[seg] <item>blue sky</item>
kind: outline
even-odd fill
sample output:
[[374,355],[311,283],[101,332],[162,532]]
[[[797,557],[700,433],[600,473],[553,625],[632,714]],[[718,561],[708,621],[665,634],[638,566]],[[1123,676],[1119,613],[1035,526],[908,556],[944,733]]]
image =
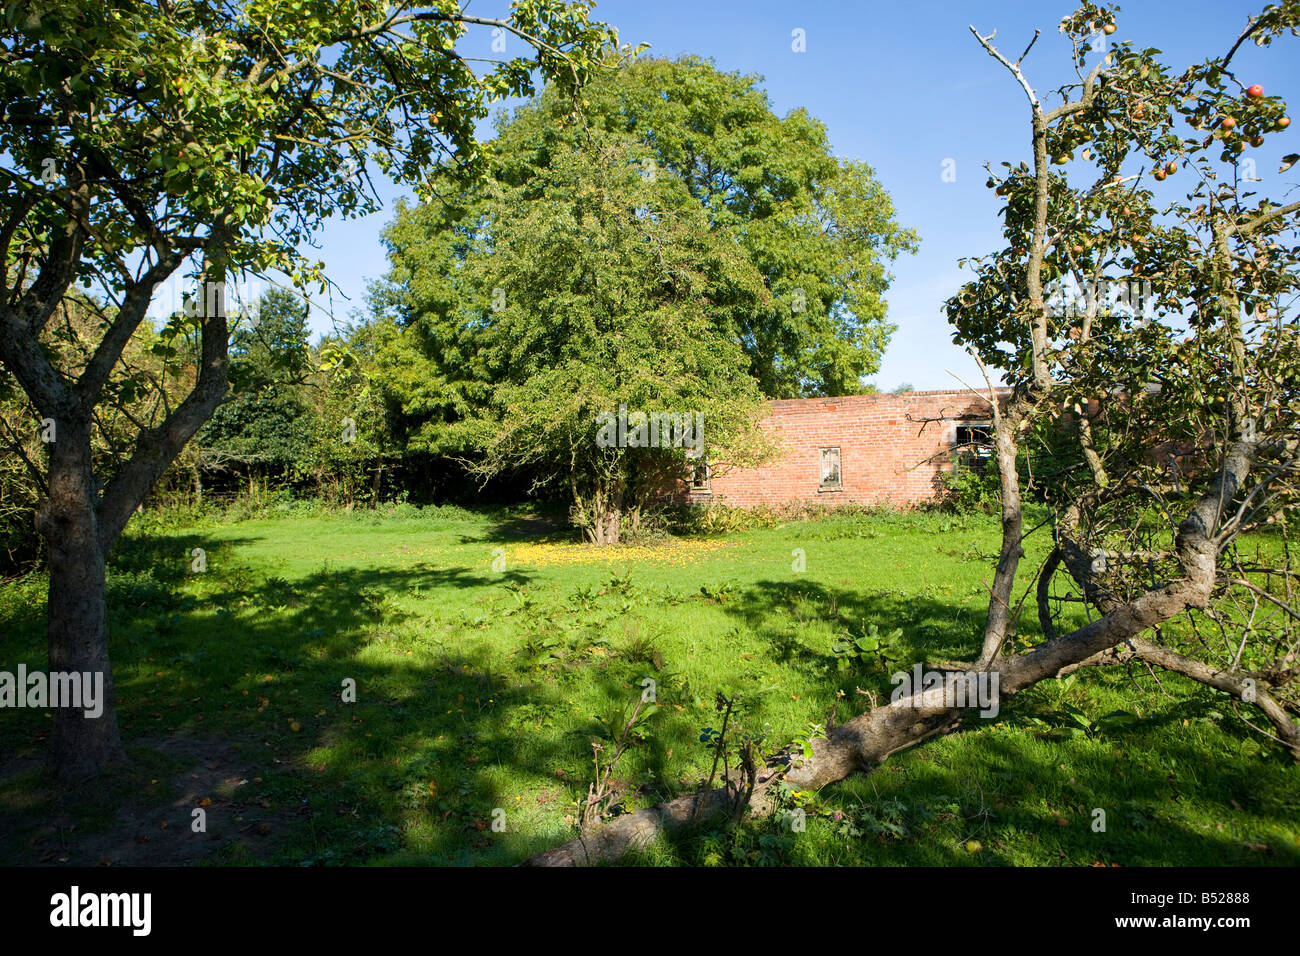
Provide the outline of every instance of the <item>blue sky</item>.
[[[1056,31],[1059,20],[1075,8],[1070,2],[937,2],[772,2],[768,0],[717,0],[710,2],[603,0],[593,16],[617,26],[625,43],[650,42],[652,55],[671,57],[691,53],[712,58],[721,69],[758,73],[778,115],[803,106],[826,125],[836,153],[868,162],[893,198],[899,222],[920,232],[920,252],[897,261],[888,298],[890,319],[898,327],[874,382],[884,391],[906,382],[918,389],[948,388],[979,379],[974,363],[953,344],[940,305],[962,282],[957,259],[998,248],[998,200],[986,186],[984,164],[1029,158],[1028,106],[1023,92],[1006,71],[983,51],[967,27],[973,24],[1015,59],[1039,28],[1043,33],[1023,67],[1039,94],[1072,80],[1068,42]],[[1122,6],[1115,38],[1161,49],[1163,61],[1178,68],[1225,52],[1263,2],[1144,0]],[[379,236],[400,191],[382,189],[387,208],[374,216],[327,224],[315,252],[346,297],[323,303],[339,321],[364,306],[366,282],[387,271]],[[1234,60],[1237,76],[1293,103],[1292,115],[1300,114],[1300,38],[1283,37],[1263,51],[1248,43]],[[1275,174],[1283,154],[1300,151],[1300,132],[1295,125],[1253,152],[1264,185],[1300,182],[1299,165],[1283,178]],[[491,57],[489,34],[472,32],[461,46],[464,55]],[[481,16],[505,16],[506,2],[474,0],[470,11]],[[312,328],[323,332],[331,326],[325,311],[316,309]],[[793,30],[804,30],[807,52],[792,51]],[[955,161],[955,182],[942,181],[944,160]],[[1164,184],[1173,194],[1179,176]]]

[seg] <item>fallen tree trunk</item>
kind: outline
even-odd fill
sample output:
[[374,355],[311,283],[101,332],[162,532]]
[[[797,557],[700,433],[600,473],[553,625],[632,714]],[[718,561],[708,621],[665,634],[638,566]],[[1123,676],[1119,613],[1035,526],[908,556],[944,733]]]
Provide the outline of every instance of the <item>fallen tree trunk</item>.
[[[770,789],[782,777],[792,789],[815,789],[880,765],[887,757],[937,735],[945,735],[959,729],[967,712],[979,706],[951,707],[952,696],[941,686],[875,708],[832,730],[826,738],[811,740],[812,758],[788,751],[776,756],[759,774],[750,803],[751,813],[765,817],[777,808]],[[1200,573],[1148,593],[1068,635],[1050,641],[1021,656],[1002,660],[996,669],[1000,697],[1008,697],[1124,641],[1190,606],[1203,606],[1214,578],[1212,556],[1207,568],[1202,561]],[[692,794],[612,820],[581,837],[530,858],[525,865],[542,866],[587,865],[617,861],[632,850],[646,845],[661,836],[733,812],[730,794],[724,787],[700,794]]]
[[[1286,709],[1270,692],[1269,684],[1247,674],[1231,673],[1178,653],[1170,648],[1135,636],[1119,646],[1108,649],[1064,669],[1060,676],[1084,667],[1122,663],[1138,660],[1184,676],[1258,708],[1273,726],[1275,739],[1288,748],[1294,757],[1300,760],[1300,726]],[[1059,537],[1062,543],[1054,549],[1040,574],[1038,585],[1038,610],[1040,622],[1046,634],[1052,626],[1047,606],[1048,579],[1063,562],[1072,579],[1085,592],[1085,599],[1105,612],[1118,606],[1118,601],[1112,594],[1097,586],[1090,571],[1085,553],[1063,532]]]
[[[1163,646],[1135,638],[1129,644],[1128,656],[1180,674],[1205,685],[1224,692],[1246,703],[1252,704],[1262,711],[1274,728],[1276,739],[1287,747],[1296,758],[1300,760],[1300,726],[1271,694],[1262,683],[1246,675],[1238,675],[1225,672],[1199,661],[1183,656]],[[1120,659],[1125,659],[1122,648]]]
[[[1225,501],[1232,501],[1250,465],[1250,447],[1239,444],[1230,449],[1219,479],[1178,528],[1177,554],[1182,576],[1145,592],[1069,634],[1051,639],[1020,656],[994,659],[983,671],[997,674],[999,699],[1004,699],[1090,659],[1189,609],[1207,605],[1216,579],[1217,547],[1207,530],[1215,526]],[[869,772],[891,755],[937,735],[949,734],[960,727],[967,712],[979,706],[952,707],[953,696],[943,687],[935,687],[875,708],[831,729],[827,737],[811,740],[812,757],[790,751],[776,755],[758,775],[750,801],[751,812],[761,817],[776,810],[771,788],[782,777],[793,790],[816,789],[859,772]],[[612,862],[670,832],[675,832],[735,810],[728,789],[720,788],[705,793],[689,795],[612,820],[563,845],[531,857],[525,865],[546,866],[587,865]]]
[[[759,771],[749,803],[751,815],[763,818],[779,807],[770,788],[783,778],[795,789],[809,789],[830,783],[883,762],[891,754],[915,745],[933,735],[954,731],[961,724],[962,709],[938,707],[924,714],[909,709],[904,700],[876,709],[835,730],[829,740],[814,740],[814,755],[810,760],[789,751],[778,755]],[[732,793],[725,787],[681,797],[610,821],[569,842],[528,858],[524,866],[578,866],[617,862],[629,852],[648,845],[665,833],[679,832],[705,822],[728,818],[735,810]],[[854,730],[844,735],[840,733],[855,725]]]

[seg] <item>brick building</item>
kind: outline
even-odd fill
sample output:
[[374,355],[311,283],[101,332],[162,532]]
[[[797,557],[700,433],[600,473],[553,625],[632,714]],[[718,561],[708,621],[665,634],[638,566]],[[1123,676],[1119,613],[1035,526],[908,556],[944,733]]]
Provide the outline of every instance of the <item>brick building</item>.
[[[910,506],[933,498],[941,490],[940,473],[950,472],[958,454],[984,458],[992,452],[985,443],[991,429],[992,416],[988,401],[967,389],[772,401],[760,427],[774,432],[783,451],[778,461],[753,469],[733,467],[721,462],[699,469],[683,498],[694,503],[716,502],[733,506],[773,505],[794,501],[814,501],[830,506],[846,503]],[[998,401],[1004,401],[1010,390],[999,390]]]

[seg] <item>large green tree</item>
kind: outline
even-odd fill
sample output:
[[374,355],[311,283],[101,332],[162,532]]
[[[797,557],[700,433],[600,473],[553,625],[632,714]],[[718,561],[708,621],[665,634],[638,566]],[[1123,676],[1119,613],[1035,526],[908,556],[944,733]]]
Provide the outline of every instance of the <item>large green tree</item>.
[[[364,0],[94,0],[63,4],[30,0],[5,4],[0,25],[0,164],[0,358],[40,416],[53,422],[39,523],[49,551],[49,665],[52,670],[104,673],[107,705],[98,720],[67,707],[56,711],[51,740],[51,762],[63,776],[93,775],[121,755],[109,656],[104,574],[107,554],[145,494],[220,403],[228,387],[230,323],[221,295],[229,277],[281,270],[303,283],[321,276],[297,251],[325,217],[373,210],[378,200],[363,171],[368,157],[401,182],[423,191],[431,164],[470,175],[477,150],[473,130],[495,96],[530,95],[538,74],[568,91],[585,79],[599,50],[616,41],[607,29],[589,22],[587,5],[550,0],[517,0],[504,21],[475,17],[454,0],[418,4]],[[178,272],[195,283],[199,364],[192,391],[159,422],[138,429],[133,452],[109,475],[96,469],[91,453],[97,408],[128,343],[142,323],[156,286]],[[93,352],[83,366],[63,366],[42,344],[41,333],[75,286],[97,289]],[[460,46],[474,23],[514,34],[526,53],[478,77]]]
[[[896,223],[892,203],[866,164],[833,156],[824,126],[801,108],[778,118],[756,76],[723,72],[701,58],[619,60],[611,54],[609,68],[584,89],[580,123],[569,122],[575,107],[559,90],[549,90],[501,122],[493,147],[492,178],[500,187],[531,198],[550,188],[548,173],[557,159],[589,136],[607,135],[636,145],[632,158],[645,177],[670,176],[699,204],[706,229],[737,249],[762,278],[768,294],[760,299],[741,291],[731,296],[722,277],[716,277],[709,311],[715,326],[743,348],[751,375],[769,399],[860,392],[863,378],[875,372],[890,334],[884,295],[890,281],[887,265],[902,252],[916,249],[916,236]],[[389,235],[394,267],[391,279],[401,290],[405,319],[424,323],[430,340],[441,339],[440,317],[453,314],[447,307],[453,265],[464,244],[479,241],[471,230],[478,213],[453,192],[446,191],[434,202],[405,213]],[[432,422],[456,419],[473,396],[461,376],[447,386],[417,388],[402,400],[412,413]],[[438,369],[458,366],[458,351],[429,353]]]
[[[689,477],[692,462],[724,454],[729,462],[753,461],[761,448],[753,430],[762,398],[740,343],[715,320],[718,309],[760,310],[771,298],[761,276],[740,249],[709,228],[706,214],[680,178],[668,172],[645,175],[644,148],[624,135],[591,129],[575,141],[557,139],[545,166],[523,186],[495,180],[470,206],[446,213],[457,225],[434,233],[432,244],[420,244],[421,217],[404,216],[389,234],[391,243],[440,266],[418,277],[423,284],[390,290],[400,304],[416,287],[431,294],[419,299],[410,333],[423,341],[438,373],[435,385],[457,401],[455,414],[424,427],[425,440],[440,450],[463,449],[476,452],[475,470],[486,476],[523,466],[564,484],[573,502],[575,520],[595,543],[616,543],[625,527],[636,525],[643,504],[668,481]],[[681,434],[635,433],[640,413],[674,415]],[[598,419],[626,411],[623,443],[615,431],[602,434]],[[393,363],[399,367],[412,356],[399,353]]]
[[285,289],[272,289],[261,297],[249,321],[235,331],[231,339],[230,399],[220,406],[194,440],[200,454],[195,469],[240,466],[252,477],[260,471],[290,472],[305,451],[308,406],[302,393],[311,362],[307,327],[308,309],[304,300]]

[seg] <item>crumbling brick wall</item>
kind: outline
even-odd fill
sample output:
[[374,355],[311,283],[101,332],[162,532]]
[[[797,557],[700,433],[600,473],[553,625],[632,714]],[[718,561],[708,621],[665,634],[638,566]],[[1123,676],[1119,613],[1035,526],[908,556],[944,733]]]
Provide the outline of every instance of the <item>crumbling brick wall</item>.
[[[724,462],[710,462],[707,489],[687,488],[685,482],[678,490],[679,499],[697,503],[712,501],[737,506],[807,501],[832,506],[845,503],[911,506],[934,498],[941,489],[940,473],[951,471],[958,427],[992,422],[989,402],[966,389],[772,401],[760,427],[775,434],[782,451],[778,460],[754,470],[729,466]],[[822,486],[822,449],[840,448],[840,483],[836,488]],[[1007,391],[1001,391],[998,400],[1005,401]]]

